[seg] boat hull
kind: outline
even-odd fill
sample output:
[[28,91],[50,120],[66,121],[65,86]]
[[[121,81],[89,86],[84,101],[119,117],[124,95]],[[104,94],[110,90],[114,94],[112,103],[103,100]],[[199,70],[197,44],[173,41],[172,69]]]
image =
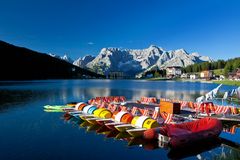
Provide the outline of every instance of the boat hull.
[[86,121],[87,118],[94,118],[94,115],[79,115],[79,116],[82,120]]
[[222,125],[221,121],[218,120],[213,118],[205,118],[191,122],[187,122],[179,124],[171,124],[161,127],[153,129],[150,129],[145,132],[144,133],[144,138],[147,139],[151,139],[158,138],[160,142],[166,138],[161,138],[161,139],[158,137],[169,137],[168,142],[171,147],[176,148],[180,146],[180,147],[197,142],[198,141],[202,141],[204,140],[218,137],[222,130]]
[[104,125],[106,123],[110,123],[114,121],[111,119],[99,119],[95,121],[100,125]]
[[144,128],[133,128],[135,129],[130,129],[126,131],[133,137],[142,137],[145,130],[146,132],[146,129]]
[[120,132],[126,132],[126,130],[134,128],[131,124],[125,124],[121,125],[119,125],[113,126]]
[[115,122],[111,123],[106,123],[105,126],[110,129],[112,130],[116,130],[115,125],[119,125],[123,123],[120,122]]

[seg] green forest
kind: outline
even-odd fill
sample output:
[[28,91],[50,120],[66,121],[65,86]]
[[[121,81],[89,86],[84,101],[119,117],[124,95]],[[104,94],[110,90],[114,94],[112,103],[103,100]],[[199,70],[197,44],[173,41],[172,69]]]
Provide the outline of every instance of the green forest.
[[220,60],[212,62],[207,62],[199,63],[187,66],[188,67],[183,68],[183,71],[184,73],[199,72],[206,70],[211,70],[222,69],[224,70],[224,74],[227,75],[231,72],[237,69],[238,68],[240,68],[240,58],[233,58],[235,59],[230,59],[226,61],[222,60]]

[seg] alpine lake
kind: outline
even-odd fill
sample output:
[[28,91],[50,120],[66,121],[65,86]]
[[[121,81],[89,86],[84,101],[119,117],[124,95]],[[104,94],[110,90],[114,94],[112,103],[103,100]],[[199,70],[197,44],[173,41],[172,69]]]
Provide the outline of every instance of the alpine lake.
[[[219,136],[230,141],[228,144],[215,142],[200,146],[193,144],[191,148],[183,148],[179,150],[173,150],[168,147],[163,147],[157,142],[145,143],[127,139],[128,138],[117,138],[117,135],[109,137],[109,133],[97,133],[95,129],[88,126],[83,126],[81,120],[64,118],[64,113],[58,112],[44,112],[43,105],[64,105],[70,102],[77,102],[86,101],[91,98],[102,96],[124,96],[129,100],[138,100],[143,96],[174,99],[179,99],[189,101],[193,101],[201,95],[203,95],[217,86],[218,84],[194,82],[158,81],[132,80],[47,80],[45,81],[10,81],[0,82],[0,160],[31,160],[74,159],[103,160],[109,159],[120,160],[141,160],[145,159],[149,160],[162,159],[240,159],[240,129],[240,125],[236,124],[234,132],[223,131]],[[236,88],[236,87],[223,85],[219,90],[222,92]]]

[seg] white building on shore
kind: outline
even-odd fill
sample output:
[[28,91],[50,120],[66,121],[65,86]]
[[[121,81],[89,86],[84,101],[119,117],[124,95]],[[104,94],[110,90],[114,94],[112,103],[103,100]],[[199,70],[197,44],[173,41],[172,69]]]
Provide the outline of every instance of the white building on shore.
[[172,67],[167,67],[166,70],[166,76],[169,78],[180,77],[182,73],[182,69],[181,71],[182,67],[178,66],[170,66]]
[[199,78],[199,75],[197,74],[191,74],[190,77],[190,79],[194,80]]

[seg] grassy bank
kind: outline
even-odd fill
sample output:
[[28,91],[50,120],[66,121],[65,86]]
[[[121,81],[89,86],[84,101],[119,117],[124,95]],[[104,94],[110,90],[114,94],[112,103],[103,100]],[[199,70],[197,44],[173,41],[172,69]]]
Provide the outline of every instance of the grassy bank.
[[[224,80],[214,80],[210,81],[202,80],[198,79],[200,80],[195,80],[183,79],[177,78],[175,79],[171,79],[172,80],[180,82],[194,82],[209,83],[214,83],[227,85],[236,86],[240,86],[240,81]],[[166,78],[161,78],[160,77],[156,78],[152,78],[146,79],[144,80],[153,81],[158,81],[171,80]]]
[[211,83],[213,82],[208,80],[194,79],[196,80],[188,79],[179,79],[175,81],[186,82],[194,82],[207,83]]
[[240,86],[240,81],[226,80],[222,80],[220,81],[213,81],[213,83],[223,84],[226,85],[239,86]]
[[144,80],[154,81],[158,81],[169,80],[169,79],[162,77],[155,77],[157,78],[152,78],[146,79]]
[[213,74],[216,75],[224,75],[224,69],[215,69],[214,71],[213,69]]

